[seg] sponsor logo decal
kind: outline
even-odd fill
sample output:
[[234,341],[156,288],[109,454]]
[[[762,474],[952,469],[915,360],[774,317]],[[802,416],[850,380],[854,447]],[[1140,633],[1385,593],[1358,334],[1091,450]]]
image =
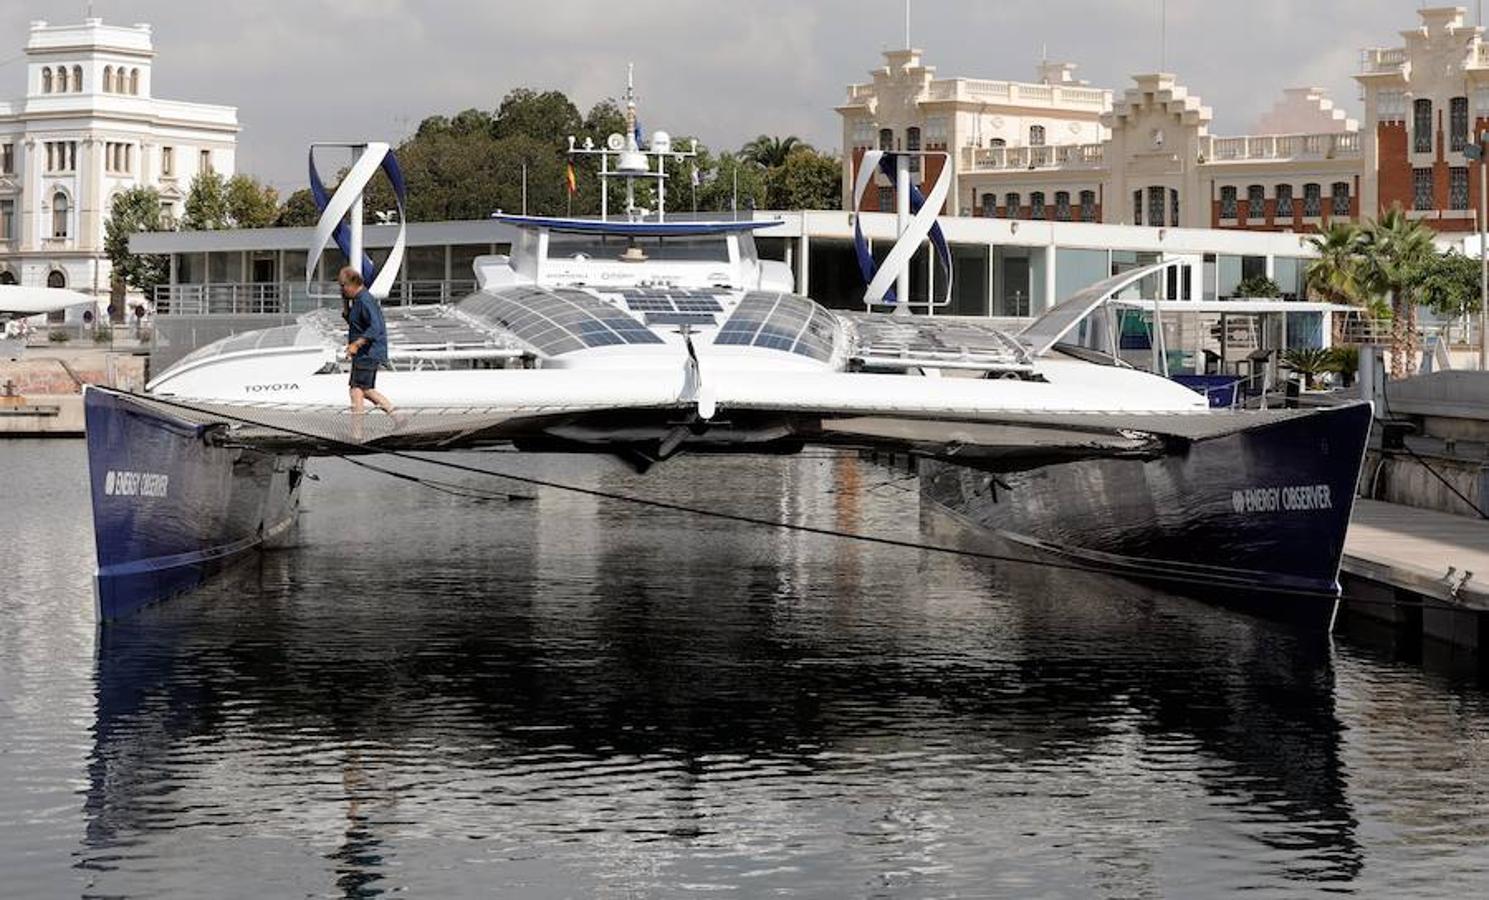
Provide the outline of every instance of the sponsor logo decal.
[[169,475],[158,473],[110,470],[106,474],[104,484],[104,493],[108,496],[164,498],[168,496],[169,484]]
[[1278,487],[1263,487],[1234,490],[1232,494],[1232,504],[1235,513],[1290,512],[1302,512],[1333,509],[1330,487],[1324,484]]
[[293,390],[299,390],[300,386],[296,383],[269,383],[267,384],[250,384],[245,386],[245,390],[250,393],[265,392],[277,392]]

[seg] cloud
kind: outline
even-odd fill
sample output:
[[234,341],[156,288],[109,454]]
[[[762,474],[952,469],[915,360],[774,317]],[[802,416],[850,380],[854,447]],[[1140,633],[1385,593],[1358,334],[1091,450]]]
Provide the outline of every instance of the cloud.
[[[508,90],[521,86],[565,90],[581,108],[623,92],[626,62],[635,62],[643,123],[729,148],[760,133],[795,134],[823,148],[838,148],[842,131],[834,110],[849,83],[866,80],[882,49],[904,44],[903,0],[627,0],[547,0],[543,3],[435,0],[262,0],[253,4],[180,3],[169,0],[110,0],[97,6],[110,23],[151,22],[156,36],[155,91],[163,97],[238,106],[242,126],[239,165],[287,191],[302,186],[304,149],[311,140],[352,136],[398,140],[427,116],[473,107],[493,109]],[[1042,54],[1080,63],[1080,77],[1121,92],[1132,74],[1165,67],[1215,111],[1214,133],[1244,133],[1286,87],[1308,84],[1330,88],[1337,104],[1360,117],[1352,75],[1359,47],[1399,44],[1399,31],[1415,25],[1415,10],[1397,0],[1250,0],[1243,4],[1167,0],[1167,29],[1159,18],[1163,0],[920,0],[914,3],[911,36],[940,76],[1028,80]],[[15,43],[0,47],[0,61],[20,53],[28,20],[76,21],[77,0],[24,0],[0,8],[0,31]],[[0,63],[0,97],[20,95],[24,68]]]

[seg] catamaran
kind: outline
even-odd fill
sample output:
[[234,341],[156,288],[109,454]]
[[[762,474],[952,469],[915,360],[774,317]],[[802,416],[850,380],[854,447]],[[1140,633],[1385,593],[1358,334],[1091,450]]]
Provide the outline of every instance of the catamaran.
[[[86,408],[99,567],[96,579],[99,617],[108,620],[199,584],[234,556],[273,540],[293,526],[306,465],[322,454],[491,447],[614,455],[643,471],[684,453],[791,453],[809,445],[894,451],[919,460],[923,499],[991,540],[1010,541],[1121,575],[1180,584],[1202,594],[1244,599],[1270,613],[1327,627],[1337,606],[1339,564],[1371,418],[1368,403],[1317,410],[1215,410],[1202,395],[1163,376],[1135,369],[1094,341],[1103,304],[1174,263],[1162,262],[1093,284],[1052,309],[1020,333],[1005,333],[984,320],[910,314],[907,261],[926,240],[937,246],[938,190],[901,189],[903,236],[877,271],[868,258],[864,311],[837,311],[793,292],[792,272],[756,251],[754,232],[770,221],[669,221],[662,206],[666,162],[688,156],[659,133],[645,150],[632,134],[569,150],[600,155],[602,179],[625,181],[626,213],[594,219],[501,216],[518,234],[509,254],[476,259],[477,291],[454,303],[386,310],[391,358],[378,387],[399,406],[397,417],[348,411],[344,322],[331,308],[309,313],[294,324],[240,334],[194,351],[152,380],[143,394],[89,389]],[[359,260],[360,189],[380,170],[387,173],[402,204],[403,181],[387,145],[368,144],[334,196],[327,198],[312,165],[312,184],[324,210],[311,260],[334,238],[352,260]],[[866,156],[857,192],[876,176],[909,183],[905,155]],[[364,262],[374,294],[389,287],[403,249],[401,239],[381,271]],[[651,180],[659,203],[655,214],[637,208],[636,182]]]

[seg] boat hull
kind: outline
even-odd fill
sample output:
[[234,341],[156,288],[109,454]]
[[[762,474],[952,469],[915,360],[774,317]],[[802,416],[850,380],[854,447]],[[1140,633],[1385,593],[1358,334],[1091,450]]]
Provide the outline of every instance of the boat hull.
[[932,460],[921,465],[923,498],[988,535],[1115,574],[1153,583],[1203,599],[1245,607],[1273,617],[1330,625],[1339,592],[1338,572],[1371,417],[1369,404],[1356,404],[1187,443],[1153,459],[1084,459],[1006,473]]
[[305,458],[231,445],[220,428],[195,424],[157,412],[120,393],[89,389],[84,398],[87,442],[98,568],[94,583],[99,621],[120,618],[150,604],[193,589],[241,555],[274,540],[283,538],[296,523]]

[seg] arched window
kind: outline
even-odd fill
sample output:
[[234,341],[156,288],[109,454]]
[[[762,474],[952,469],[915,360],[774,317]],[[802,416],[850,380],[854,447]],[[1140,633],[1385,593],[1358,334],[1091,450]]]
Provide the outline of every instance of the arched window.
[[1275,219],[1292,219],[1294,215],[1292,184],[1277,184],[1275,188]]
[[53,90],[53,84],[52,71],[50,67],[44,67],[42,71],[42,93],[51,93]]
[[1044,192],[1039,191],[1031,192],[1030,199],[1030,218],[1037,220],[1042,220],[1046,217],[1045,198]]
[[1248,208],[1248,219],[1259,221],[1265,219],[1265,191],[1263,185],[1250,185],[1247,190]]
[[1054,214],[1057,221],[1071,221],[1071,197],[1069,191],[1057,191],[1054,196],[1055,213]]
[[72,71],[72,88],[73,92],[82,92],[82,69],[80,65],[74,65]]
[[1045,128],[1041,125],[1032,125],[1029,130],[1029,146],[1045,146]]
[[133,68],[130,72],[130,82],[129,93],[136,96],[139,92],[139,68]]
[[1321,186],[1316,183],[1305,183],[1304,188],[1304,205],[1303,216],[1316,218],[1321,216]]
[[1095,208],[1096,198],[1095,192],[1091,190],[1084,190],[1080,192],[1080,220],[1084,222],[1094,222],[1096,212]]
[[105,92],[112,92],[113,88],[113,74],[114,70],[112,66],[106,66],[103,72],[103,85],[102,90]]
[[56,73],[56,84],[57,92],[64,93],[69,91],[69,80],[67,67],[63,66],[59,66]]
[[1233,186],[1226,186],[1221,188],[1220,195],[1220,209],[1219,216],[1223,219],[1237,219],[1237,188]]
[[1423,98],[1415,100],[1413,108],[1414,115],[1413,122],[1413,151],[1419,153],[1432,152],[1432,100]]
[[66,193],[59,191],[53,196],[52,208],[53,238],[67,238],[69,231],[69,202]]
[[991,218],[996,216],[997,199],[995,193],[984,193],[981,197],[981,216]]
[[17,283],[15,275],[10,270],[0,271],[0,285],[14,285]]
[[1165,206],[1166,190],[1161,186],[1149,186],[1148,191],[1148,226],[1161,227],[1165,224]]
[[1006,146],[1006,140],[1002,138],[990,138],[987,145],[991,148],[1001,148]]
[[1351,216],[1350,185],[1346,182],[1334,182],[1331,187],[1331,215],[1337,217],[1347,217]]
[[882,151],[892,151],[894,147],[893,129],[884,128],[879,130],[879,149]]
[[127,89],[127,74],[125,68],[121,67],[116,70],[115,92],[119,93],[125,93]]
[[52,288],[66,288],[66,277],[64,272],[57,269],[50,271],[47,277],[47,287]]
[[1005,198],[1005,204],[1006,208],[1005,213],[1006,217],[1011,218],[1020,218],[1021,199],[1019,193],[1008,193]]

